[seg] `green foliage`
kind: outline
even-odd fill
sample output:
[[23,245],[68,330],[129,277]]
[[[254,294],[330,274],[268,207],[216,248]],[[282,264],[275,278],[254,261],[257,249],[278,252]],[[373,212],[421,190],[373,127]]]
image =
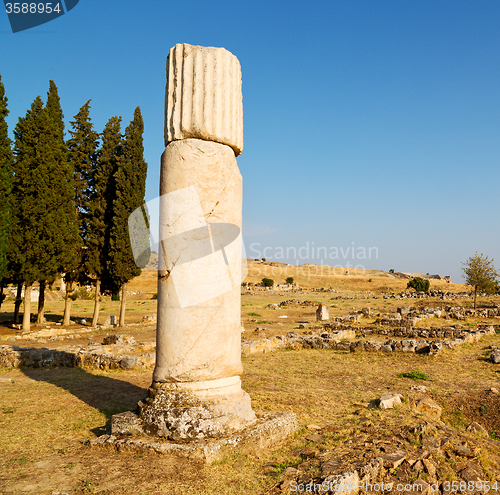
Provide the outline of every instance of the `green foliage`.
[[474,287],[474,311],[476,308],[477,292],[482,291],[491,294],[498,292],[498,278],[500,275],[495,268],[493,264],[494,260],[489,258],[481,253],[480,255],[476,252],[474,256],[470,257],[463,265],[464,278],[467,284]]
[[265,262],[266,262],[266,258],[262,258],[262,261]]
[[11,141],[8,135],[8,129],[6,119],[9,113],[7,106],[8,99],[5,95],[5,89],[0,77],[0,196],[2,200],[0,203],[0,280],[7,276],[7,258],[9,246],[11,222],[11,214],[10,197],[12,188],[14,159],[11,147]]
[[[102,143],[98,153],[98,161],[90,179],[90,186],[91,194],[86,221],[86,243],[85,264],[87,272],[93,279],[103,280],[107,278],[107,262],[109,249],[110,235],[113,213],[113,204],[115,196],[115,186],[114,175],[118,168],[118,161],[122,153],[121,124],[121,118],[115,116],[110,118],[105,127],[102,137]],[[103,283],[101,292],[112,292],[107,286],[112,284]]]
[[54,259],[56,269],[47,274],[44,279],[53,279],[57,272],[70,272],[77,266],[79,253],[82,244],[78,232],[76,212],[74,205],[75,190],[73,162],[68,161],[66,144],[64,138],[64,129],[63,114],[57,88],[54,82],[50,80],[50,86],[47,98],[46,110],[48,121],[48,133],[47,152],[45,164],[45,180],[48,185],[45,191],[45,200],[47,220],[45,224],[46,229],[44,233],[44,246],[51,249]]
[[272,287],[274,285],[274,281],[271,279],[267,278],[263,278],[262,281],[265,287]]
[[88,300],[94,300],[95,298],[95,292],[92,290],[86,287],[80,287],[76,289],[70,294],[70,298],[74,301],[77,299]]
[[260,317],[263,315],[253,312],[252,313],[248,313],[248,316],[259,317]]
[[286,283],[289,284],[293,284],[294,280],[293,277],[287,277],[286,279]]
[[394,269],[390,269],[389,272],[389,273],[393,274],[391,273],[395,273],[395,270]]
[[422,372],[418,370],[411,370],[413,371],[398,374],[399,379],[400,378],[409,378],[416,381],[425,381],[429,380],[429,376],[425,373]]
[[[132,212],[143,205],[144,201],[147,165],[143,157],[144,150],[143,145],[143,120],[138,106],[134,113],[134,118],[125,131],[125,138],[123,142],[122,151],[117,161],[117,168],[113,176],[115,183],[115,195],[113,203],[113,210],[112,223],[110,231],[109,252],[107,263],[107,269],[111,286],[115,288],[120,288],[131,279],[139,275],[141,271],[138,265],[145,266],[149,260],[150,255],[149,244],[149,237],[137,240],[143,247],[141,258],[135,261],[130,238],[128,221]],[[148,226],[147,213],[144,220]]]
[[117,290],[117,292],[113,292],[111,296],[111,300],[114,301],[120,301],[120,294]]
[[273,466],[273,470],[272,474],[273,478],[277,478],[287,469],[288,465],[285,463],[278,463]]
[[16,280],[30,284],[37,280],[41,281],[53,279],[56,273],[69,271],[73,269],[76,263],[75,252],[79,245],[79,241],[74,204],[73,172],[67,161],[63,117],[56,85],[51,80],[45,109],[40,97],[36,98],[25,118],[20,118],[15,130],[15,172],[12,193],[13,211],[11,249],[9,255],[11,266],[11,271],[16,273]]
[[99,134],[94,129],[89,115],[90,109],[90,100],[88,100],[74,117],[74,120],[70,122],[72,127],[70,131],[71,137],[67,142],[67,159],[73,172],[74,186],[74,203],[76,207],[77,222],[80,239],[80,245],[76,247],[74,254],[77,259],[77,265],[74,271],[67,271],[65,278],[66,282],[78,280],[82,283],[89,283],[87,272],[85,255],[87,250],[82,248],[88,237],[90,228],[89,219],[90,206],[93,196],[93,175],[97,167]]
[[430,281],[426,279],[424,279],[420,277],[415,277],[407,283],[407,288],[413,288],[417,291],[422,292],[426,292],[429,290],[430,286]]
[[476,290],[480,290],[489,293],[494,293],[497,287],[497,279],[500,275],[496,270],[493,264],[494,260],[476,252],[476,254],[468,259],[463,265],[464,278],[465,278],[467,284],[473,286]]
[[154,293],[152,297],[152,300],[157,300],[158,298],[158,294],[156,293]]

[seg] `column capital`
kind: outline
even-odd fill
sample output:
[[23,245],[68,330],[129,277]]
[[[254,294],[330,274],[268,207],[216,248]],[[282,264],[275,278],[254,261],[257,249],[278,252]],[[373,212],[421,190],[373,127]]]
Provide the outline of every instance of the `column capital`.
[[194,138],[216,142],[230,146],[237,157],[243,150],[243,119],[241,81],[241,69],[238,59],[226,49],[222,48],[196,46],[187,44],[177,44],[171,49],[167,59],[167,76],[165,114],[165,146],[173,141]]

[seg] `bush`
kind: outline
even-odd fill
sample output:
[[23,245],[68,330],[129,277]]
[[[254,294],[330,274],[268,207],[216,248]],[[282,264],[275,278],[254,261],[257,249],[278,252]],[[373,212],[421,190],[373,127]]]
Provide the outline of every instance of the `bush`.
[[70,292],[69,296],[72,301],[76,301],[77,299],[88,300],[93,300],[95,297],[95,293],[93,290],[86,287],[80,287]]
[[157,300],[158,298],[158,297],[157,293],[154,293],[152,297],[153,300]]
[[407,285],[407,289],[409,288],[413,288],[417,291],[421,291],[426,292],[429,290],[430,286],[430,281],[426,279],[424,279],[420,277],[416,277],[409,281]]
[[416,381],[429,380],[429,376],[425,373],[422,372],[418,370],[412,370],[412,371],[404,373],[399,373],[398,376],[400,378],[409,378]]
[[395,270],[394,269],[390,269],[389,272],[389,273],[393,274],[391,273],[395,273]]
[[294,281],[293,277],[288,277],[285,282],[288,284],[293,284]]
[[262,258],[262,261],[265,262],[266,262],[266,258]]
[[111,299],[113,301],[120,301],[120,296],[119,292],[116,292],[112,294]]
[[267,278],[263,278],[262,281],[265,287],[272,287],[274,285],[274,281],[271,279]]

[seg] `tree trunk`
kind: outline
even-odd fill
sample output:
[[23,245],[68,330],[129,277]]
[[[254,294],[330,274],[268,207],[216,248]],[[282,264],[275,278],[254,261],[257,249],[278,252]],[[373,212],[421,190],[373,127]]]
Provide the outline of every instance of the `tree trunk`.
[[63,320],[63,325],[69,325],[70,323],[70,318],[71,304],[72,300],[70,297],[70,293],[72,290],[73,283],[74,282],[70,281],[65,284],[65,304]]
[[101,282],[99,279],[96,281],[95,296],[95,300],[93,317],[92,322],[92,326],[94,329],[97,325],[99,315],[100,301],[100,288]]
[[23,315],[22,330],[27,333],[30,329],[31,307],[31,296],[32,284],[25,286]]
[[125,283],[122,288],[121,303],[119,321],[119,327],[121,327],[125,326],[125,312],[126,292],[126,288],[127,284]]
[[37,323],[41,325],[44,321],[44,311],[45,297],[45,293],[46,281],[39,281],[39,293],[38,306]]
[[476,311],[476,307],[477,291],[477,286],[475,286],[474,295],[474,311]]
[[15,303],[14,312],[14,323],[17,324],[19,320],[19,312],[22,301],[22,284],[19,283],[17,286],[17,290]]

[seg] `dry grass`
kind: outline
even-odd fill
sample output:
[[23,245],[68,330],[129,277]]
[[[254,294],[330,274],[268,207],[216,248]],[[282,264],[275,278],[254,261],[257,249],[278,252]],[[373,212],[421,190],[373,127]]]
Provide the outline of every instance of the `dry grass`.
[[[203,466],[174,458],[97,449],[85,446],[85,440],[101,432],[113,413],[130,408],[143,396],[151,378],[151,373],[86,371],[75,369],[28,370],[2,370],[1,375],[14,379],[14,384],[4,383],[0,384],[0,448],[1,456],[0,493],[52,493],[55,489],[71,493],[160,494],[250,494],[261,493],[274,483],[273,473],[264,473],[263,464],[273,462],[284,466],[297,464],[298,460],[290,453],[293,449],[310,445],[304,437],[304,429],[277,448],[251,456],[232,455],[212,466]],[[316,447],[326,449],[332,447],[359,430],[359,416],[353,414],[358,407],[353,403],[369,401],[388,391],[396,391],[408,395],[415,381],[397,375],[417,369],[431,378],[426,383],[436,401],[445,404],[449,397],[469,391],[500,387],[499,377],[492,365],[484,360],[486,345],[500,344],[499,335],[487,338],[480,344],[453,351],[446,351],[438,358],[405,354],[349,353],[327,350],[282,351],[244,359],[243,388],[250,392],[254,409],[296,412],[301,427],[311,423],[337,427]],[[367,410],[366,414],[381,432],[392,423],[410,421],[408,411],[403,407],[393,411]]]
[[[254,283],[260,282],[264,277],[273,279],[276,284],[285,283],[286,277],[293,277],[295,282],[304,288],[331,288],[344,291],[369,292],[381,293],[406,290],[408,279],[403,279],[389,273],[378,270],[343,268],[331,266],[311,265],[289,266],[282,263],[265,263],[257,261],[248,260],[248,276],[244,281]],[[448,283],[444,281],[431,280],[431,289],[441,289],[452,292],[459,292],[468,290],[466,285],[458,283]]]

